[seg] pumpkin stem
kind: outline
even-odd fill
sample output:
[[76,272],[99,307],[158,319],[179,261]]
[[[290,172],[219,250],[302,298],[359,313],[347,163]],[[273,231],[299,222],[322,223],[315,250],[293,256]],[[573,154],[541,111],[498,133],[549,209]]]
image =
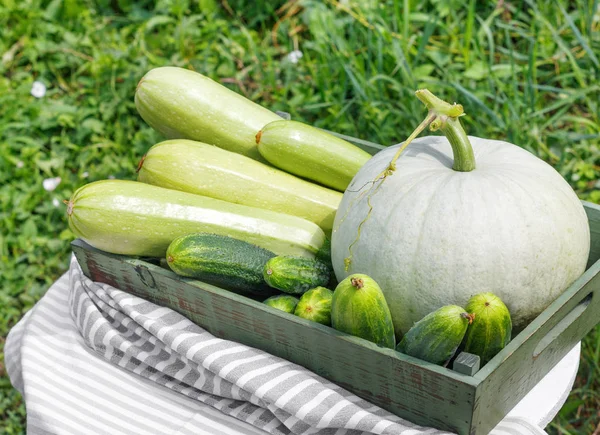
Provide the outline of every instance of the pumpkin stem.
[[433,95],[427,88],[414,92],[418,99],[424,103],[429,110],[427,117],[422,122],[413,132],[396,152],[389,165],[388,170],[394,171],[396,167],[396,161],[407,146],[429,125],[431,131],[441,130],[451,144],[454,157],[453,169],[457,171],[468,172],[475,169],[475,160],[471,144],[458,118],[464,115],[464,110],[462,105],[454,103],[450,104]]
[[453,151],[454,159],[453,169],[456,171],[467,172],[474,170],[476,166],[472,147],[465,131],[460,122],[459,117],[464,115],[464,111],[462,105],[456,104],[450,104],[440,99],[434,95],[427,89],[417,90],[415,94],[426,106],[429,110],[430,116],[433,112],[436,116],[435,120],[431,124],[430,129],[434,131],[439,129],[446,137],[450,143]]
[[[369,208],[367,215],[358,225],[357,236],[348,248],[348,255],[344,260],[345,271],[349,270],[352,262],[353,252],[353,246],[359,241],[362,226],[369,218],[373,209],[370,199],[377,191],[388,176],[392,176],[396,168],[396,163],[401,154],[411,142],[429,126],[432,131],[441,130],[451,144],[454,160],[452,169],[456,171],[467,172],[475,170],[475,159],[471,144],[458,118],[464,115],[463,105],[457,104],[450,104],[433,95],[428,89],[422,89],[415,92],[416,97],[425,104],[429,111],[427,116],[411,134],[398,149],[387,167],[373,180],[369,182],[371,186],[354,199],[347,210],[346,215],[355,202],[360,200],[366,195]],[[358,190],[362,190],[365,185]]]

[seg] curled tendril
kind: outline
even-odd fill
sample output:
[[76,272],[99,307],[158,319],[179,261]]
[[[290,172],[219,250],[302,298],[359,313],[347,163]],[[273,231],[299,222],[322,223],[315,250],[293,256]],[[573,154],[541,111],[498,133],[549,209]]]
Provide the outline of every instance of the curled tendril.
[[[354,193],[361,192],[357,197],[353,199],[348,206],[344,215],[340,222],[341,225],[357,202],[367,196],[367,204],[369,208],[366,216],[358,225],[356,237],[348,248],[348,256],[344,260],[345,271],[348,271],[352,263],[353,249],[354,245],[359,241],[363,225],[367,222],[371,215],[373,210],[371,199],[377,192],[386,179],[392,175],[396,169],[396,162],[408,145],[423,131],[428,127],[433,131],[446,128],[449,121],[453,122],[459,117],[464,115],[464,110],[462,105],[456,103],[452,104],[447,103],[434,95],[426,89],[416,90],[416,97],[423,102],[428,109],[428,113],[426,117],[398,149],[385,169],[378,176],[364,184],[359,190],[347,190]],[[366,191],[362,192],[365,187],[371,185]]]

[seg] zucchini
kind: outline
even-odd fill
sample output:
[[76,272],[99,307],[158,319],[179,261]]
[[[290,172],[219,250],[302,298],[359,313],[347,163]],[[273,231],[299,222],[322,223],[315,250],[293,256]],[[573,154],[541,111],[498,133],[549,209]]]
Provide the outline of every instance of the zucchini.
[[290,173],[319,183],[325,186],[344,192],[360,168],[371,158],[370,154],[348,142],[322,130],[296,121],[277,120],[266,125],[256,136],[256,141],[260,154],[271,164]]
[[256,132],[268,123],[282,118],[274,113],[201,74],[186,69],[174,67],[161,67],[150,70],[140,81],[135,92],[135,105],[142,118],[154,129],[169,139],[181,138],[195,140],[211,144],[264,162],[258,151],[255,140]]
[[309,290],[302,295],[295,309],[294,314],[299,317],[329,326],[331,325],[331,306],[333,295],[332,291],[323,287],[316,287],[316,288]]
[[263,275],[264,279],[268,285],[289,294],[301,294],[312,288],[319,286],[324,286],[330,281],[331,269],[320,260],[288,256],[278,256],[269,260],[265,265]]
[[170,243],[177,237],[191,233],[204,232],[230,236],[256,245],[280,255],[296,255],[312,258],[325,241],[325,234],[316,224],[297,217],[227,202],[188,193],[171,190],[133,181],[115,180],[104,180],[87,184],[76,191],[68,202],[67,212],[70,229],[79,237],[98,249],[117,254],[163,257]]
[[391,314],[383,293],[377,282],[365,274],[353,274],[341,281],[335,289],[332,301],[332,327],[338,330],[373,342],[380,346],[394,349],[395,343],[395,333]]
[[183,139],[166,141],[154,145],[142,159],[138,168],[138,181],[176,190],[184,191],[237,203],[294,215],[312,221],[330,235],[336,211],[342,197],[340,193],[312,183],[243,156],[208,144]]
[[290,295],[284,295],[280,294],[278,295],[274,295],[263,301],[264,304],[288,313],[290,314],[294,314],[295,309],[300,299]]
[[468,327],[464,340],[464,351],[480,356],[482,366],[488,362],[511,341],[512,323],[510,314],[508,309],[499,297],[490,292],[474,295],[468,302],[466,306],[466,311],[474,315],[473,323]]
[[435,364],[442,365],[451,359],[462,341],[469,325],[473,318],[464,308],[454,305],[447,305],[429,314],[413,325],[403,338],[395,350],[406,354]]
[[274,294],[272,290],[263,280],[262,273],[265,263],[271,258],[275,256],[273,252],[244,241],[221,235],[202,233],[195,233],[179,237],[171,242],[166,253],[167,264],[175,273],[181,276],[194,278],[226,289],[243,293],[252,293],[265,295]]

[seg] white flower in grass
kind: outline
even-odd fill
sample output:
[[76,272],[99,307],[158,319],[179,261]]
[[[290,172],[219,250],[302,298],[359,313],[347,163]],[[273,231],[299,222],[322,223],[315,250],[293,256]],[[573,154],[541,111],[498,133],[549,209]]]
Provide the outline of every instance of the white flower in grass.
[[289,53],[288,53],[286,57],[288,61],[294,64],[298,63],[301,58],[303,57],[303,53],[299,50],[295,50]]
[[90,174],[86,171],[82,173],[81,176],[83,178],[87,178],[89,175]]
[[24,167],[24,163],[23,161],[19,161],[16,163],[16,167],[19,169],[23,168]]
[[54,207],[58,207],[60,206],[60,202],[57,198],[53,198],[52,203]]
[[46,87],[43,83],[38,81],[34,81],[32,85],[31,91],[31,95],[35,97],[36,98],[41,98],[45,96],[46,92]]
[[55,190],[60,183],[61,181],[61,177],[57,177],[53,178],[48,178],[43,180],[43,187],[45,190],[50,192]]
[[115,176],[114,175],[110,175],[109,174],[108,179],[112,179],[110,180],[115,179]]

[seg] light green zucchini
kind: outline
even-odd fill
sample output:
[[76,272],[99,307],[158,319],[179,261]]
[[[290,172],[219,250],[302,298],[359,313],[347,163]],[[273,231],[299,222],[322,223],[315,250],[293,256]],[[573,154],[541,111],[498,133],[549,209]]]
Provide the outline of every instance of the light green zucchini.
[[319,129],[296,121],[277,120],[266,125],[256,136],[256,141],[260,154],[270,163],[276,167],[298,176],[315,181],[325,186],[344,192],[347,187],[360,168],[371,158],[370,154],[348,142]]
[[135,92],[135,104],[140,115],[149,125],[169,139],[179,138],[192,139],[207,143],[263,161],[257,149],[255,138],[256,132],[268,123],[282,118],[274,113],[201,74],[186,69],[174,67],[161,67],[150,70],[140,81]]
[[280,255],[296,255],[312,258],[325,241],[325,234],[316,224],[294,216],[232,203],[188,193],[171,190],[138,182],[119,180],[105,180],[87,184],[76,191],[68,202],[67,211],[70,229],[79,237],[98,249],[117,254],[163,257],[171,241],[180,236],[192,233],[203,232],[233,237],[256,245]]
[[140,163],[138,170],[138,181],[176,190],[184,191],[227,201],[284,213],[310,220],[320,226],[327,234],[331,233],[334,217],[342,196],[339,192],[317,185],[241,155],[221,149],[215,146],[189,140],[180,139],[161,142],[152,147]]

